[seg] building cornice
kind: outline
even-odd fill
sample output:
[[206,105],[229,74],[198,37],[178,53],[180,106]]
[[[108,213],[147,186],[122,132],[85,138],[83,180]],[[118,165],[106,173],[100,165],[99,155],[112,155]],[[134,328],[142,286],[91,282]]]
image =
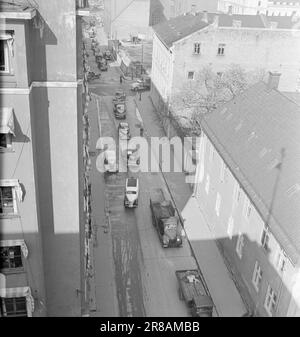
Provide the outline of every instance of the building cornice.
[[28,95],[32,92],[32,88],[77,88],[77,87],[82,85],[83,81],[84,80],[80,79],[79,80],[71,82],[57,82],[53,81],[53,82],[46,81],[42,82],[38,82],[36,81],[32,82],[30,86],[26,88],[0,88],[0,94],[3,95],[7,94],[18,95]]
[[28,9],[28,10],[20,12],[21,11],[4,11],[0,12],[0,19],[15,19],[30,20],[36,16],[36,10],[34,9]]

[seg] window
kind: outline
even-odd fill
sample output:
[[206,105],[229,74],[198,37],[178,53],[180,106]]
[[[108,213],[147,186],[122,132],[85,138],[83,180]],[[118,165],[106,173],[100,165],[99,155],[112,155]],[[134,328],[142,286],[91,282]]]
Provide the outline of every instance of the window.
[[283,271],[284,273],[286,262],[286,256],[285,252],[281,249],[280,249],[277,255],[276,259],[275,266],[278,271],[282,273]]
[[214,158],[214,148],[212,144],[210,142],[210,148],[209,157],[209,161],[212,162]]
[[232,216],[230,216],[228,220],[228,222],[227,233],[229,238],[232,239],[234,226],[234,220]]
[[241,260],[242,257],[242,252],[244,244],[244,237],[242,233],[239,233],[237,241],[236,250],[237,254]]
[[194,43],[194,54],[200,54],[200,48],[201,44],[199,43]]
[[8,54],[9,56],[8,49],[8,45],[6,40],[4,40],[0,39],[0,72],[9,72],[9,59]]
[[13,109],[8,107],[2,107],[4,108],[0,108],[0,150],[2,150],[10,148],[12,144],[12,137],[14,134],[14,120]]
[[1,180],[0,181],[0,215],[3,216],[12,215],[16,215],[17,213],[17,197],[20,202],[21,202],[23,197],[23,193],[20,185],[19,184],[18,180],[14,179],[3,179]]
[[10,133],[6,134],[4,133],[0,133],[0,149],[6,149],[11,148],[12,144],[12,135]]
[[218,54],[219,56],[223,56],[225,52],[225,46],[227,45],[223,44],[219,44],[218,47]]
[[249,219],[250,215],[251,215],[252,207],[251,203],[248,197],[246,196],[245,195],[244,211],[244,215],[246,219]]
[[220,213],[221,197],[219,193],[217,193],[215,208],[215,210],[218,217],[220,214]]
[[1,301],[0,316],[5,317],[28,317],[27,310],[27,306],[26,297],[13,297],[11,298],[0,298]]
[[260,266],[258,262],[256,260],[253,273],[252,280],[253,285],[257,292],[259,291],[261,282],[262,280],[262,271]]
[[273,316],[274,313],[276,308],[277,296],[274,291],[270,285],[268,285],[268,287],[265,300],[264,306],[267,312],[270,316]]
[[12,34],[7,34],[6,32],[0,31],[0,73],[10,73],[11,71],[10,57],[12,54],[13,39]]
[[189,71],[188,74],[188,79],[193,80],[194,78],[194,71]]
[[22,268],[23,264],[22,261],[22,257],[21,246],[17,245],[19,246],[0,247],[0,270],[3,271],[3,269],[13,269]]
[[235,182],[234,193],[234,202],[235,204],[239,203],[241,192],[241,188],[238,182]]
[[15,197],[14,188],[10,186],[4,186],[6,187],[1,186],[0,189],[0,214],[12,214],[16,213],[15,201]]
[[269,252],[269,235],[270,235],[269,230],[266,225],[263,230],[261,238],[261,242],[262,246],[266,252]]
[[205,188],[206,193],[208,194],[209,193],[210,181],[210,177],[207,173]]
[[225,178],[225,174],[226,166],[223,160],[221,158],[221,162],[220,175],[220,181],[221,183],[224,182]]

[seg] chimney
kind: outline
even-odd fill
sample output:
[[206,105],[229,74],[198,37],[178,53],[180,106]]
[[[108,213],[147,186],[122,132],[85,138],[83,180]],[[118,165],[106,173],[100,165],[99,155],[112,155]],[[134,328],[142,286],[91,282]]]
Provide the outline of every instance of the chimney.
[[215,15],[213,22],[213,24],[211,24],[215,27],[218,27],[219,25],[219,16],[217,15]]
[[278,87],[280,79],[281,73],[275,71],[271,72],[271,71],[269,72],[268,85],[267,83],[269,91],[270,90],[274,89],[278,89]]
[[197,14],[196,11],[196,6],[197,5],[193,4],[191,6],[191,14],[195,16]]
[[233,7],[231,4],[229,7],[228,5],[228,10],[227,14],[230,15],[234,14],[233,13]]
[[298,20],[297,11],[293,11],[292,14],[291,18],[292,22],[297,22]]
[[203,11],[203,15],[202,20],[203,22],[208,23],[208,16],[207,11]]

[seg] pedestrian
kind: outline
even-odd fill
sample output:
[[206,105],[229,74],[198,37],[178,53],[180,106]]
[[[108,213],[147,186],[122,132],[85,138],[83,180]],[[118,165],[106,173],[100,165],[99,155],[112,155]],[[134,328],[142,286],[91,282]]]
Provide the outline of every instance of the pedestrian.
[[120,74],[120,84],[122,84],[123,78],[122,74],[121,76]]
[[142,92],[140,90],[139,95],[139,100],[141,101],[142,96]]
[[140,136],[143,137],[144,129],[142,125],[140,128]]

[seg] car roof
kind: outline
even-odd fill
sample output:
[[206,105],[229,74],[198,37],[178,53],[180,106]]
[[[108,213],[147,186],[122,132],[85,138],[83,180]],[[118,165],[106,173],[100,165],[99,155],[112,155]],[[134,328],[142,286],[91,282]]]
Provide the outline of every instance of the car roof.
[[120,121],[119,126],[123,128],[124,127],[128,127],[129,129],[129,124],[126,122],[121,122]]
[[126,185],[129,187],[136,187],[138,183],[138,178],[130,177],[131,178],[127,178],[126,181]]

